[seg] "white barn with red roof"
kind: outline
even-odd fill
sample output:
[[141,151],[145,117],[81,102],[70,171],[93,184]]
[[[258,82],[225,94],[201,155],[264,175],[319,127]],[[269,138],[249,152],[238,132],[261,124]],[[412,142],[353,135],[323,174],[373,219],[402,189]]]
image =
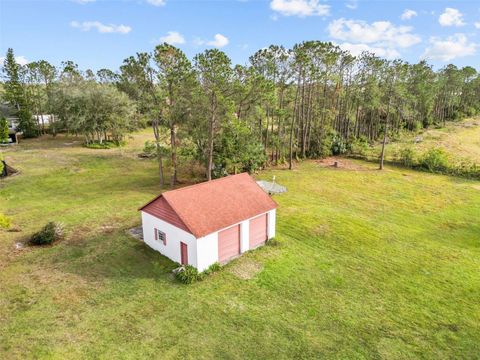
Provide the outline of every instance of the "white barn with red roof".
[[202,271],[215,262],[225,263],[247,251],[262,245],[275,236],[276,209],[277,205],[246,172],[162,193],[141,208],[144,243],[176,262],[184,265],[189,264]]

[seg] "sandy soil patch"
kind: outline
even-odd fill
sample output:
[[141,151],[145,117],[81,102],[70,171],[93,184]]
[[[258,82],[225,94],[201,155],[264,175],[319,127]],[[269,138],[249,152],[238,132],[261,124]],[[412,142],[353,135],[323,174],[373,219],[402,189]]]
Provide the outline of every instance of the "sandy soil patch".
[[334,157],[327,157],[327,158],[319,160],[316,161],[317,164],[322,167],[330,168],[334,169],[353,170],[357,171],[362,170],[372,170],[372,169],[359,164],[344,158]]
[[233,266],[228,269],[229,273],[230,272],[239,278],[245,280],[252,279],[256,274],[260,272],[263,268],[262,264],[255,261],[253,259],[243,258]]

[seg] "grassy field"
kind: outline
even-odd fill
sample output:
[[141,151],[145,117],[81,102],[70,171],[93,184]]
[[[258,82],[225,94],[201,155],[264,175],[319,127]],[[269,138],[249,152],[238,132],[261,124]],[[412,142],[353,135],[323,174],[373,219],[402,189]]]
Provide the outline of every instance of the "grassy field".
[[[355,171],[322,167],[314,161],[303,162],[293,171],[279,169],[262,172],[258,177],[269,180],[275,174],[278,183],[287,186],[288,192],[274,198],[279,204],[276,240],[270,245],[247,254],[202,282],[189,286],[177,283],[170,274],[175,264],[125,234],[125,229],[140,224],[137,208],[159,191],[155,162],[135,157],[148,134],[134,135],[125,149],[91,150],[64,138],[27,141],[3,154],[21,174],[0,182],[0,211],[11,217],[19,232],[0,232],[0,359],[47,358],[53,359],[116,358],[222,358],[233,359],[276,358],[473,359],[480,358],[480,182],[471,181],[391,167],[380,173],[374,164],[355,161]],[[50,220],[63,221],[67,229],[67,238],[51,247],[15,249],[16,244]]]
[[[452,159],[467,159],[480,165],[480,118],[472,118],[457,122],[449,122],[446,127],[436,129],[434,128],[428,129],[412,137],[411,133],[407,133],[387,146],[386,156],[390,159],[400,152],[401,148],[410,147],[420,154],[434,147],[439,148],[443,148]],[[375,151],[379,153],[380,144]]]

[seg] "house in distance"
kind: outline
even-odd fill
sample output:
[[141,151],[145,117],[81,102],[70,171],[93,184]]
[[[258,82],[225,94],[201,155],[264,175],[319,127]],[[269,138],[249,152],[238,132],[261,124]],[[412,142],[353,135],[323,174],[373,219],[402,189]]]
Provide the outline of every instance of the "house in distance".
[[190,264],[202,272],[215,262],[225,263],[247,251],[262,245],[269,239],[275,236],[276,209],[277,205],[246,172],[162,193],[140,209],[142,217],[143,237],[146,244],[172,260],[183,265]]

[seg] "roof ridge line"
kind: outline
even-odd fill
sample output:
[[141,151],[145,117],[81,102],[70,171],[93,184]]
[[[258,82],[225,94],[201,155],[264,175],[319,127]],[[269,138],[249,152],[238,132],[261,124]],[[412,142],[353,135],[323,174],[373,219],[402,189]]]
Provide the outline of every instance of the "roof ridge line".
[[200,187],[198,186],[209,184],[213,182],[217,182],[233,177],[246,174],[248,175],[248,172],[242,172],[242,173],[231,175],[229,175],[219,178],[208,181],[204,181],[190,185],[182,187],[175,189],[165,191],[164,193],[175,192],[196,187]]

